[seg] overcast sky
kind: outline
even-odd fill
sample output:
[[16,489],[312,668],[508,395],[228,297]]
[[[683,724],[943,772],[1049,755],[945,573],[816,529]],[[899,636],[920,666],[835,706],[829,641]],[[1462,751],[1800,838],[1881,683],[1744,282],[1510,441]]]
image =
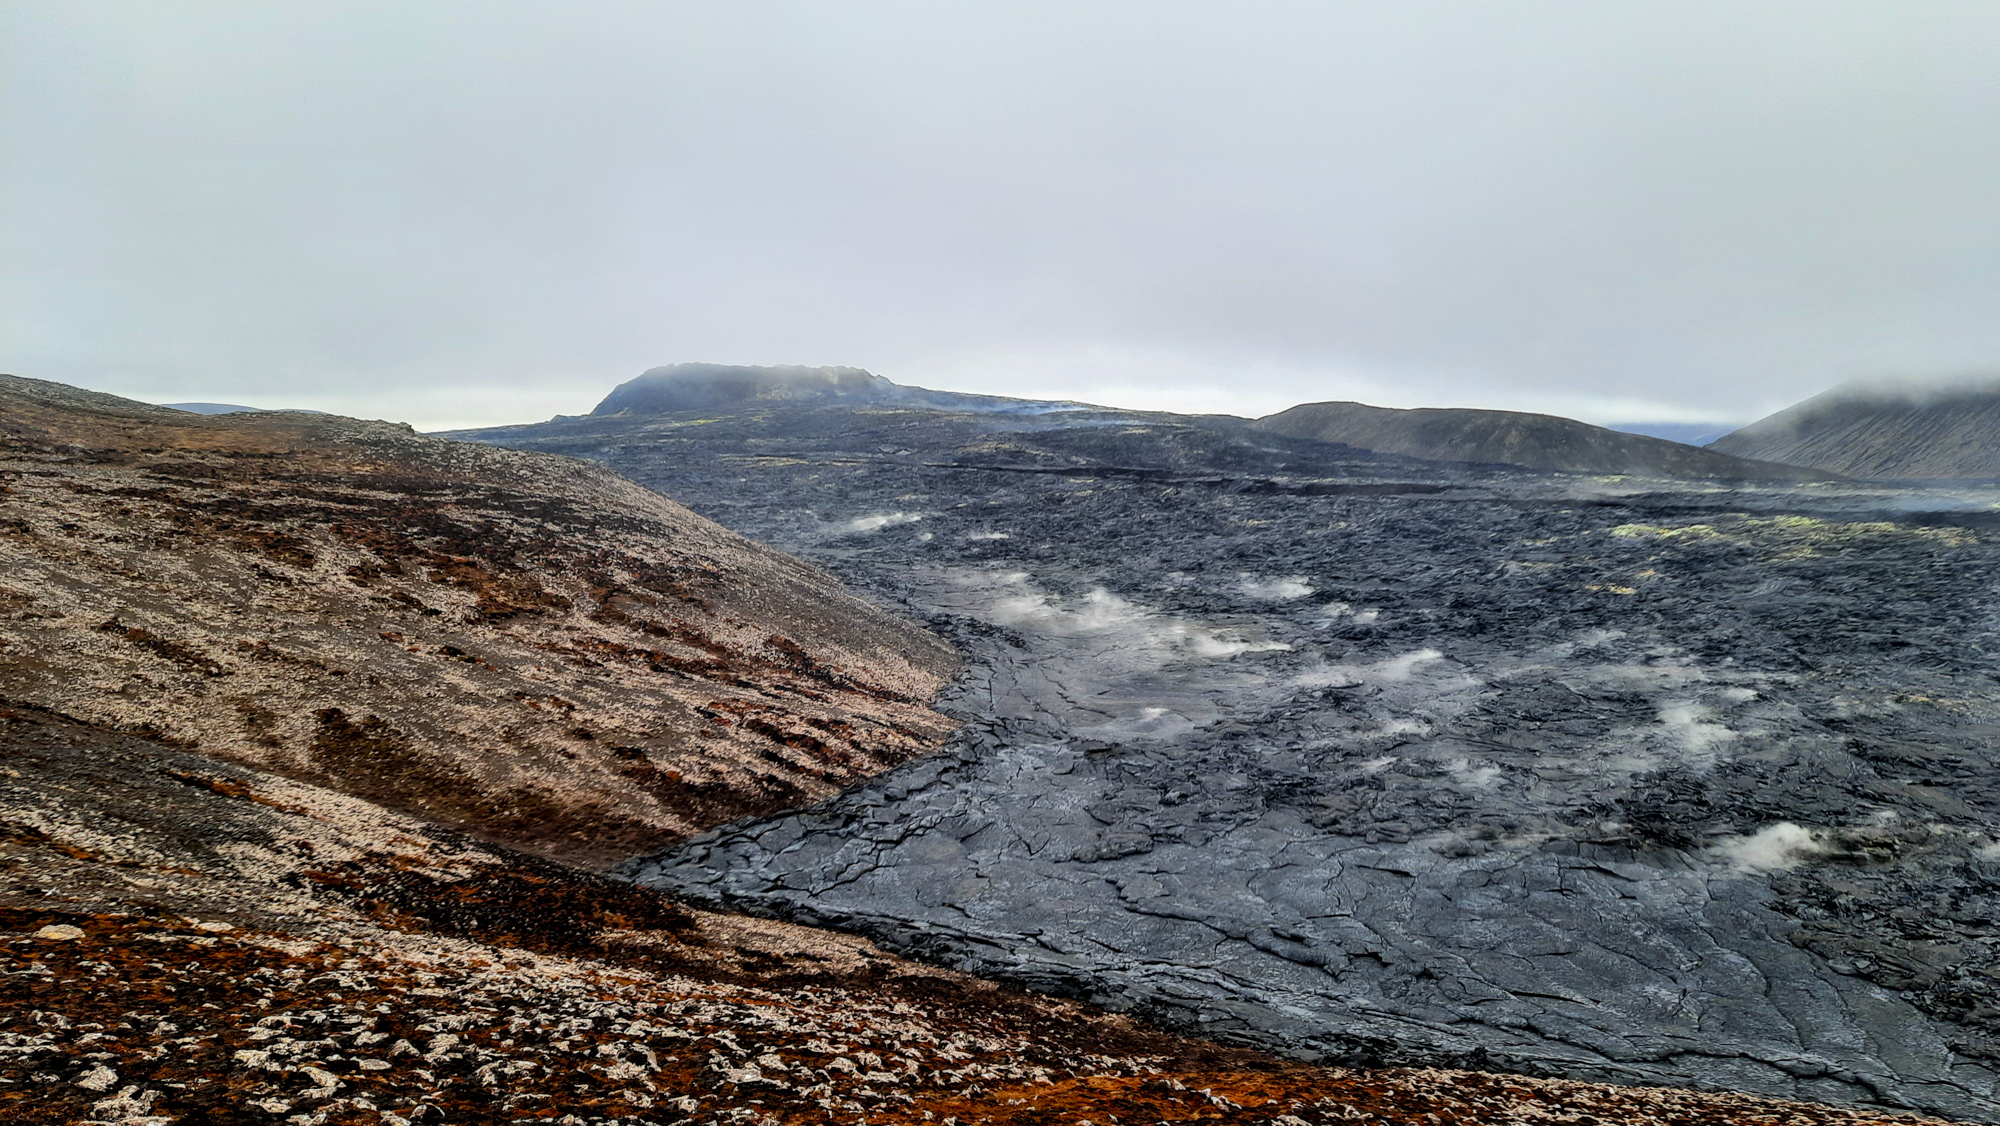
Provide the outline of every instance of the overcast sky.
[[684,360],[860,365],[905,384],[1256,415],[1309,399],[1548,410],[1596,421],[1745,421],[1848,378],[2000,371],[2000,3],[1882,3],[1563,3],[741,3],[99,3],[0,0],[0,370],[147,398],[313,407],[438,427],[523,421],[588,410],[608,388],[650,366]]

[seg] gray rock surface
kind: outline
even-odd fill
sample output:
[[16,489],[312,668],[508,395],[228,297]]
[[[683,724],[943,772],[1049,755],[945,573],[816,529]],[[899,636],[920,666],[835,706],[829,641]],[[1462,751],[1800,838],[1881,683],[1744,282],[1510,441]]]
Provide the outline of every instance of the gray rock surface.
[[1034,420],[822,409],[713,420],[554,424],[493,435],[506,443],[598,457],[731,527],[804,554],[961,644],[973,664],[941,706],[967,723],[951,750],[863,783],[808,811],[734,824],[622,870],[707,903],[859,931],[909,954],[1311,1059],[1453,1063],[1588,1078],[1705,1086],[2000,1120],[1996,1093],[2000,767],[1989,753],[2000,712],[1993,493],[1818,487],[1739,489],[1473,471],[1297,442],[1219,422],[1097,412]]

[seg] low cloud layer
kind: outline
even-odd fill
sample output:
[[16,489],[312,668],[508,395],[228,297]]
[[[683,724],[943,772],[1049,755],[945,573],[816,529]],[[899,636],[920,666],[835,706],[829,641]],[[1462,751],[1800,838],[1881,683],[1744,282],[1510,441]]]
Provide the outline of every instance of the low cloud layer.
[[1596,420],[1742,421],[1851,377],[1990,370],[2000,350],[2000,142],[1990,124],[2000,110],[2000,6],[1807,2],[1643,4],[842,5],[219,3],[150,5],[16,0],[0,17],[0,369],[148,398],[321,408],[441,427],[586,411],[611,385],[655,364],[686,360],[863,365],[904,383],[1253,415],[1315,398],[1552,410]]

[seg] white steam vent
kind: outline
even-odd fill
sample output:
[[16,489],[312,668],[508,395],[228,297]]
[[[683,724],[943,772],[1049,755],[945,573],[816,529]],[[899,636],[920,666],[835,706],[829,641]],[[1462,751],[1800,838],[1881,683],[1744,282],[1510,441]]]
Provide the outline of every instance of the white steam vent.
[[993,602],[989,616],[996,624],[1032,628],[1058,635],[1112,635],[1120,641],[1123,648],[1213,658],[1231,657],[1242,653],[1288,650],[1288,642],[1256,641],[1223,635],[1207,627],[1159,614],[1098,586],[1077,600],[1062,600],[1034,587],[1025,571],[998,576],[1006,592]]
[[1788,870],[1817,855],[1829,851],[1829,846],[1818,832],[1788,821],[1779,821],[1750,835],[1726,838],[1714,845],[1714,851],[1744,872],[1764,873]]
[[1410,679],[1417,668],[1443,659],[1443,653],[1433,648],[1426,648],[1387,659],[1374,666],[1377,679],[1388,681],[1402,681]]
[[889,527],[918,522],[922,519],[921,515],[898,512],[877,514],[860,517],[849,521],[843,529],[848,533],[863,533],[874,532]]
[[1261,579],[1251,576],[1243,576],[1238,589],[1248,597],[1265,600],[1282,601],[1297,599],[1313,593],[1315,589],[1300,577],[1288,577],[1272,579]]

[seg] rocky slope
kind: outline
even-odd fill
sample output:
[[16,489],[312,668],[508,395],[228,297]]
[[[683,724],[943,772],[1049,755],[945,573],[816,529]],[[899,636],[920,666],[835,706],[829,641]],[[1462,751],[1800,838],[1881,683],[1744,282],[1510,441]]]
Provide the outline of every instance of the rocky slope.
[[354,794],[546,856],[597,866],[734,816],[799,805],[933,747],[953,725],[925,706],[958,663],[945,643],[852,597],[827,573],[731,533],[593,464],[416,436],[405,427],[291,412],[202,417],[8,376],[0,379],[0,697]]
[[1390,409],[1348,402],[1302,404],[1255,421],[1257,430],[1299,438],[1341,443],[1359,449],[1444,461],[1517,466],[1538,470],[1594,474],[1631,474],[1701,479],[1793,480],[1826,476],[1811,470],[1756,461],[1717,446],[1706,450],[1662,439],[1610,430],[1555,416],[1505,411],[1461,409]]
[[1819,469],[1859,478],[1904,479],[2000,479],[2000,383],[1933,387],[1858,384],[1837,388],[1722,437],[1706,448],[1723,453]]

